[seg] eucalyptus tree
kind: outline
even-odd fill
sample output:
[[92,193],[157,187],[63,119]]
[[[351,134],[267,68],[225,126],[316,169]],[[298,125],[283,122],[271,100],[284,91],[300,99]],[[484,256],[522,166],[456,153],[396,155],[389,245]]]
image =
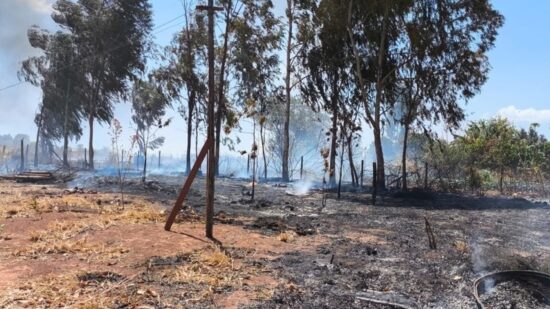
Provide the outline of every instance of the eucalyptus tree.
[[53,33],[33,26],[28,32],[28,36],[31,46],[42,50],[43,54],[25,60],[19,73],[20,77],[34,85],[41,87],[43,95],[35,121],[37,125],[37,136],[35,148],[35,167],[38,162],[38,146],[40,137],[51,142],[63,139],[63,155],[62,162],[64,167],[68,167],[68,144],[70,138],[79,138],[82,134],[81,122],[84,112],[82,103],[85,99],[84,90],[87,84],[77,66],[72,65],[73,61],[78,58],[73,36],[68,33],[60,31]]
[[[268,110],[267,104],[276,87],[274,81],[279,72],[279,60],[277,52],[280,46],[282,34],[280,24],[273,14],[273,4],[271,0],[254,1],[250,0],[242,0],[243,5],[242,14],[233,18],[234,37],[231,43],[231,63],[238,86],[236,94],[245,107],[245,112],[252,116],[254,126],[253,149],[257,148],[255,131],[257,122],[259,123],[262,148],[265,149],[265,123]],[[267,159],[264,151],[264,177],[267,172]],[[246,111],[247,106],[255,111]]]
[[[386,112],[392,110],[397,99],[396,91],[403,77],[407,76],[407,65],[415,61],[430,61],[438,78],[428,82],[436,97],[447,95],[452,98],[446,102],[452,102],[454,97],[460,96],[469,97],[476,92],[486,79],[488,68],[487,52],[493,45],[499,28],[503,22],[503,18],[491,5],[487,0],[477,1],[444,0],[432,2],[424,1],[399,0],[385,1],[378,0],[365,1],[351,1],[347,3],[349,40],[354,58],[355,72],[355,82],[364,107],[365,121],[372,127],[376,151],[378,174],[381,180],[378,185],[384,189],[384,160],[381,137]],[[433,118],[454,121],[453,113],[447,113],[445,104],[434,107],[444,111]]]
[[[185,26],[180,32],[175,35],[170,45],[166,47],[163,57],[165,63],[153,73],[154,79],[161,85],[166,96],[171,100],[181,102],[178,111],[186,121],[187,127],[186,170],[186,174],[190,173],[191,165],[191,156],[193,125],[193,118],[195,117],[195,123],[199,124],[201,102],[204,103],[207,87],[205,82],[207,78],[205,70],[206,60],[206,27],[204,16],[199,14],[192,14],[187,2],[184,2],[185,14]],[[198,133],[198,124],[194,131]]]
[[168,125],[170,120],[164,120],[165,110],[168,104],[168,99],[164,96],[163,92],[152,83],[145,81],[137,80],[134,84],[132,92],[132,120],[136,127],[136,137],[137,143],[144,158],[142,182],[145,182],[147,169],[147,158],[148,150],[154,150],[160,147],[164,144],[165,137],[157,136],[158,129]]
[[308,14],[304,14],[300,19],[298,36],[301,46],[299,53],[302,65],[305,69],[306,73],[300,88],[304,102],[317,112],[322,110],[328,113],[331,119],[331,127],[327,134],[330,138],[330,153],[328,162],[329,186],[336,186],[336,178],[335,174],[338,139],[338,129],[343,122],[348,122],[345,115],[351,111],[346,105],[356,103],[355,96],[350,87],[352,87],[350,59],[347,49],[347,30],[346,25],[347,7],[342,6],[339,1],[331,0],[329,1],[311,2],[307,8]]
[[151,6],[147,0],[79,0],[75,2],[67,0],[58,0],[53,6],[54,10],[52,16],[53,20],[66,31],[73,35],[79,56],[79,64],[88,83],[85,110],[88,119],[89,133],[89,168],[94,169],[94,150],[93,146],[94,126],[94,121],[109,123],[113,116],[114,101],[118,98],[125,97],[128,91],[128,81],[134,78],[136,72],[145,70],[145,61],[144,57],[149,45],[149,36],[152,25],[152,19]]
[[[451,130],[457,129],[464,118],[464,112],[459,102],[466,101],[479,92],[482,85],[486,82],[489,69],[487,53],[494,45],[498,28],[503,24],[503,19],[485,0],[477,5],[461,3],[455,5],[454,1],[444,1],[435,5],[428,2],[414,2],[403,20],[406,29],[411,57],[404,63],[399,71],[399,79],[405,90],[402,97],[405,110],[400,120],[405,129],[403,148],[403,186],[406,190],[406,152],[408,133],[412,125],[426,132],[431,131],[427,125],[441,123]],[[458,22],[459,16],[464,22]]]

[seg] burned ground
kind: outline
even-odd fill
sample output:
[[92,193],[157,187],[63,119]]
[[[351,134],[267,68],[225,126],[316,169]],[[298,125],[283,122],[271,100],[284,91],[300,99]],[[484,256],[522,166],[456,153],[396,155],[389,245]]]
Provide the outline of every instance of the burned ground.
[[[531,269],[550,272],[550,221],[548,205],[519,198],[502,198],[441,194],[385,194],[373,206],[369,193],[345,192],[339,200],[334,193],[328,193],[327,207],[321,207],[321,192],[317,191],[301,196],[287,195],[288,188],[270,183],[258,184],[254,202],[246,194],[249,182],[222,178],[217,181],[215,235],[222,244],[221,249],[203,237],[204,182],[201,178],[193,187],[186,208],[172,232],[164,232],[163,227],[166,211],[172,205],[183,180],[179,177],[158,177],[143,185],[137,180],[129,180],[125,187],[126,202],[123,210],[119,205],[117,188],[111,179],[89,175],[69,184],[70,190],[60,185],[35,185],[0,182],[1,219],[0,246],[1,307],[50,307],[62,304],[73,306],[91,304],[105,307],[144,306],[163,308],[178,307],[323,308],[393,308],[389,305],[377,304],[365,299],[392,299],[396,303],[418,308],[475,308],[471,284],[478,276],[493,271],[512,269]],[[431,225],[437,245],[435,250],[429,248],[425,225],[426,218]],[[530,298],[528,303],[544,308],[543,304]],[[491,304],[498,304],[500,300],[488,297]]]

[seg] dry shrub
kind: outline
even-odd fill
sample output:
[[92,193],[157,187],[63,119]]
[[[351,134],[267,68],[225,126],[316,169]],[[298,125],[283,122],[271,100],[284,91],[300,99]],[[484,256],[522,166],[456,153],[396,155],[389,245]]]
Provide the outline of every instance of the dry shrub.
[[278,239],[282,242],[290,242],[294,240],[294,233],[287,231],[283,232],[282,232],[278,235]]
[[151,223],[164,222],[166,219],[166,215],[165,211],[159,210],[152,207],[142,206],[136,206],[134,207],[114,216],[113,219],[117,221],[121,221],[125,223],[134,224]]
[[453,243],[453,247],[458,251],[463,254],[465,254],[469,253],[470,249],[469,246],[466,242],[458,240]]

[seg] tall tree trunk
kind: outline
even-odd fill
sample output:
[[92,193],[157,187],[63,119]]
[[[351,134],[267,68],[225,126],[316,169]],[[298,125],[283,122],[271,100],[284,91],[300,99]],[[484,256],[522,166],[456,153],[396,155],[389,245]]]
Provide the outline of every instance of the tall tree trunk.
[[341,189],[343,172],[344,154],[345,144],[343,136],[343,134],[342,133],[341,144],[340,162],[339,171],[339,178],[338,185],[337,194],[338,200],[341,196]]
[[63,135],[64,139],[63,148],[63,165],[64,169],[69,167],[68,158],[68,148],[69,132],[68,128],[69,112],[69,98],[70,82],[70,78],[67,83],[67,86],[65,99],[64,114]]
[[144,155],[144,159],[143,170],[142,182],[145,183],[146,179],[147,163],[147,145],[145,145],[143,155]]
[[377,188],[381,191],[385,190],[385,176],[384,161],[382,144],[381,139],[380,129],[378,128],[374,128],[374,142],[376,155],[377,169]]
[[34,167],[37,168],[38,164],[38,154],[40,133],[42,126],[42,115],[44,107],[43,108],[43,104],[41,107],[39,123],[38,122],[36,137],[35,149],[34,156]]
[[186,161],[186,170],[185,175],[189,175],[191,167],[191,156],[192,138],[193,124],[192,119],[193,121],[193,115],[195,95],[193,91],[189,96],[188,112],[187,127],[187,138]]
[[88,117],[89,133],[88,157],[88,167],[90,170],[94,170],[94,160],[93,139],[93,133],[94,117],[93,113],[94,112],[90,113]]
[[230,14],[226,14],[226,26],[224,36],[224,40],[221,59],[220,73],[219,77],[218,90],[218,107],[216,115],[216,135],[215,156],[216,160],[215,165],[215,172],[216,176],[219,176],[219,169],[221,137],[221,128],[223,116],[226,114],[225,97],[225,75],[226,63],[228,51],[228,44],[231,21],[230,20]]
[[337,104],[333,102],[332,128],[331,131],[331,146],[329,162],[330,167],[329,168],[329,187],[333,188],[336,184],[335,167],[336,161],[337,133],[338,132],[337,125],[338,118],[337,117],[337,111],[334,105]]
[[499,183],[499,190],[502,195],[503,192],[503,183],[504,171],[504,167],[501,166],[500,168]]
[[405,131],[404,132],[403,146],[402,153],[402,188],[403,192],[408,190],[407,181],[407,164],[406,166],[407,160],[407,147],[408,143],[409,127],[410,127],[408,123],[405,123],[404,126]]
[[264,166],[264,179],[267,180],[267,160],[265,152],[265,134],[264,125],[262,124],[260,124],[260,135],[262,150],[262,155]]
[[293,26],[293,0],[287,0],[288,35],[287,39],[286,62],[285,90],[286,100],[284,124],[283,141],[282,173],[283,181],[289,181],[289,167],[290,145],[290,119],[291,97],[291,56],[292,48]]
[[354,164],[353,155],[353,134],[350,134],[347,139],[348,153],[348,157],[350,168],[350,172],[352,180],[352,185],[356,187],[359,183],[359,178]]

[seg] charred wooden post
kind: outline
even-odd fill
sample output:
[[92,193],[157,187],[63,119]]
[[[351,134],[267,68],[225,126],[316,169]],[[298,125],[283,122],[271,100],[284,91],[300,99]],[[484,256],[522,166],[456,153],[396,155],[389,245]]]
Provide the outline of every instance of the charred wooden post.
[[300,167],[300,178],[302,181],[303,177],[303,156],[301,156]]
[[25,168],[24,157],[24,143],[23,139],[21,139],[20,144],[20,171],[23,172]]
[[214,33],[214,15],[215,11],[220,11],[224,8],[214,6],[214,0],[208,0],[207,6],[201,5],[197,6],[197,10],[206,10],[208,17],[208,32],[207,47],[208,69],[208,94],[207,117],[207,139],[209,140],[208,147],[207,173],[206,182],[206,237],[213,238],[213,221],[214,203],[215,181],[216,158],[215,153],[215,106],[216,102],[215,83],[215,66]]
[[376,162],[373,162],[373,171],[372,182],[373,180],[372,187],[372,201],[373,205],[375,205],[377,192],[377,166]]
[[361,164],[360,179],[360,186],[362,189],[363,185],[364,169],[364,160],[361,160]]
[[248,155],[247,158],[247,175],[249,174],[250,170],[250,155]]
[[425,227],[428,238],[429,246],[430,249],[435,250],[437,249],[436,239],[430,224],[427,218],[428,217],[424,217],[425,221]]
[[428,162],[425,162],[424,177],[424,189],[427,190],[428,188],[428,171],[429,165],[428,167]]
[[25,156],[25,166],[29,166],[28,157],[29,159],[29,144],[26,145]]

